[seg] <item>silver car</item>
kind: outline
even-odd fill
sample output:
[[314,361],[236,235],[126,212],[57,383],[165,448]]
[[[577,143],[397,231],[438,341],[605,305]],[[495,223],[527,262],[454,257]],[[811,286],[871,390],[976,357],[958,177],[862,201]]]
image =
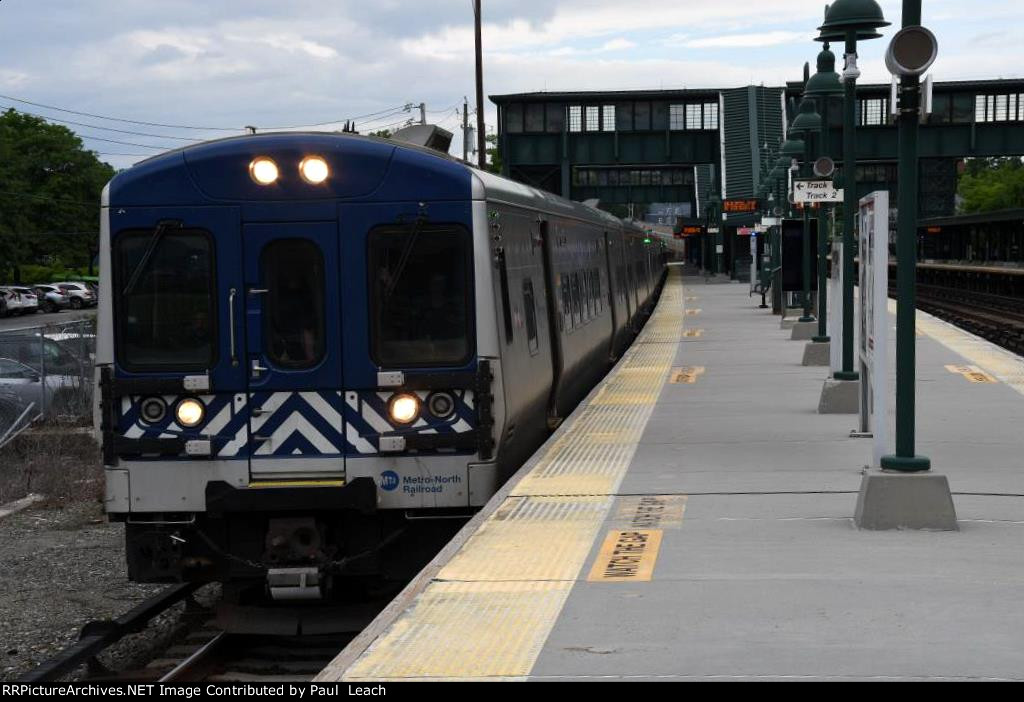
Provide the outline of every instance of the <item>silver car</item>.
[[34,289],[38,297],[41,308],[48,312],[58,312],[71,306],[70,298],[58,287],[51,285],[37,285]]
[[56,374],[48,374],[45,378],[36,370],[13,359],[0,357],[0,395],[14,401],[21,412],[32,404],[33,414],[53,411],[62,412],[73,403],[80,383],[79,377]]
[[72,308],[76,310],[97,305],[97,295],[87,284],[79,282],[55,282],[50,284],[57,287],[69,297]]

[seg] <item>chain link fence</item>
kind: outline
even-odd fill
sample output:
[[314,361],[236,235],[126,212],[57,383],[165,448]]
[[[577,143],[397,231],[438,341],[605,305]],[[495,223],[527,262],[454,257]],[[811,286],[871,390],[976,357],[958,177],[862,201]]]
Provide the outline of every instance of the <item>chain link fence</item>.
[[0,330],[0,448],[33,423],[44,421],[65,426],[86,426],[92,422],[93,374],[96,344],[96,319],[92,318],[57,324],[34,326],[11,330]]

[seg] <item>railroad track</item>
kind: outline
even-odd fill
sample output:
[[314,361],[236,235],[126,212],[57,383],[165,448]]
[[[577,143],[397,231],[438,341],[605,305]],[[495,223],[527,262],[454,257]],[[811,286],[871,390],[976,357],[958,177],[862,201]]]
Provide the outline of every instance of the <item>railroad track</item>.
[[[198,585],[184,584],[170,587],[114,620],[92,621],[83,627],[79,640],[50,660],[20,678],[18,682],[35,683],[55,681],[75,672],[83,664],[88,666],[85,680],[92,682],[106,681],[157,682],[308,682],[333,659],[386,604],[386,600],[375,600],[351,606],[351,611],[337,632],[326,634],[284,635],[268,634],[229,633],[219,628],[214,611],[204,608],[195,610],[175,636],[176,643],[161,645],[159,653],[137,668],[115,672],[107,669],[99,662],[97,656],[127,636],[144,630],[153,618],[192,595]],[[268,621],[276,621],[272,613]]]
[[[158,678],[159,682],[174,683],[195,682],[309,682],[360,632],[356,631],[325,635],[289,636],[237,634],[208,631],[198,633],[209,636],[194,651]],[[149,668],[161,665],[156,660]]]
[[919,284],[917,288],[917,300],[919,308],[1018,354],[1024,354],[1024,302],[1018,298]]

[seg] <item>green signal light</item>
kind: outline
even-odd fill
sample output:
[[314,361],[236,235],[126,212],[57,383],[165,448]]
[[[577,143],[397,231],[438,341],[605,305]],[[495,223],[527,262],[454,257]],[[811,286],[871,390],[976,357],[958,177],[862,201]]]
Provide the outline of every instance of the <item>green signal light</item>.
[[644,241],[645,244],[649,244],[653,242],[652,241],[651,238],[645,238]]

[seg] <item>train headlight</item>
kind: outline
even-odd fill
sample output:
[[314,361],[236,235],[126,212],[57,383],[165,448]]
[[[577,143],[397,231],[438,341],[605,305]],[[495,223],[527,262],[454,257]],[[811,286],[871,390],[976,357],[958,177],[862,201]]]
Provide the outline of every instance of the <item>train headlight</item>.
[[302,160],[299,166],[299,170],[302,177],[307,183],[315,185],[323,183],[329,177],[329,169],[325,160],[319,156],[308,156]]
[[454,413],[455,407],[454,399],[449,393],[443,392],[434,392],[427,399],[427,406],[431,414],[436,418],[443,419],[450,417]]
[[156,424],[162,421],[165,417],[167,413],[167,406],[163,399],[159,397],[150,397],[143,400],[140,407],[140,413],[143,420],[148,423],[152,424]]
[[185,398],[178,403],[175,411],[175,415],[178,423],[183,426],[189,428],[197,426],[202,422],[205,414],[205,408],[202,402],[195,398]]
[[279,178],[279,171],[275,162],[271,159],[267,157],[258,157],[253,159],[249,166],[250,175],[256,183],[264,186],[272,184]]
[[399,424],[411,424],[418,418],[420,411],[420,404],[419,399],[416,395],[410,394],[400,394],[392,397],[389,403],[388,409],[390,418],[395,422]]

